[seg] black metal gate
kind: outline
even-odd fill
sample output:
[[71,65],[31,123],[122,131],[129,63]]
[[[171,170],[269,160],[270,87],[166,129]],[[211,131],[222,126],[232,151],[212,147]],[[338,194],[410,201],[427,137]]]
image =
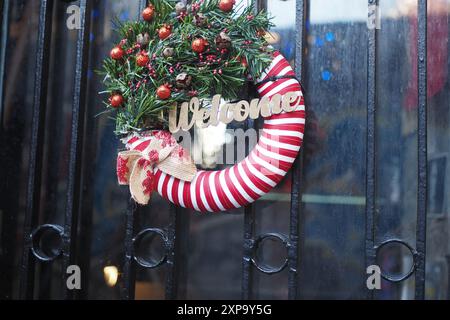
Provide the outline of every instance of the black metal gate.
[[[119,265],[120,298],[135,299],[137,279],[145,277],[148,269],[161,271],[166,299],[191,297],[187,293],[189,274],[189,227],[192,213],[174,206],[159,204],[154,208],[138,208],[131,200],[121,218],[120,229],[101,231],[94,219],[95,197],[110,192],[109,201],[125,201],[128,197],[111,190],[94,189],[94,172],[104,166],[99,151],[103,142],[113,151],[116,145],[98,139],[105,128],[98,125],[93,105],[99,84],[91,70],[104,55],[100,47],[103,40],[97,40],[96,32],[105,29],[101,21],[109,20],[113,1],[99,0],[59,1],[19,1],[3,0],[1,4],[2,20],[0,62],[1,160],[1,266],[0,297],[5,298],[96,298],[95,289],[99,285],[83,273],[97,263],[89,253],[96,249],[91,246],[98,232],[121,233],[118,241],[123,247],[110,262]],[[362,202],[356,205],[364,208],[363,224],[357,224],[363,229],[364,239],[357,254],[364,260],[357,275],[358,293],[329,297],[382,298],[377,292],[366,288],[366,266],[379,264],[378,254],[387,246],[399,244],[409,250],[413,260],[411,269],[398,276],[391,276],[382,270],[383,283],[402,283],[414,274],[414,298],[425,299],[425,273],[427,229],[427,167],[428,163],[427,136],[427,0],[417,0],[417,146],[417,176],[415,242],[397,237],[380,235],[379,226],[383,219],[378,198],[381,183],[377,173],[380,163],[377,133],[380,86],[380,62],[379,29],[367,27],[365,22],[345,27],[338,23],[325,25],[325,38],[310,39],[321,27],[313,27],[310,17],[312,1],[295,0],[295,25],[290,47],[298,77],[306,88],[306,102],[311,114],[307,129],[304,151],[293,167],[288,184],[288,214],[281,216],[288,226],[285,231],[263,227],[256,204],[246,207],[243,212],[240,278],[242,299],[268,297],[258,291],[267,276],[282,274],[277,282],[284,298],[295,299],[311,296],[302,293],[302,284],[309,282],[309,257],[327,262],[326,253],[315,256],[306,242],[311,232],[305,229],[308,211],[304,204],[318,204],[322,198],[305,193],[308,175],[308,147],[315,144],[317,122],[322,122],[315,109],[317,102],[312,95],[327,95],[315,89],[309,59],[321,59],[326,44],[353,31],[362,36],[368,47],[360,49],[363,54],[348,59],[360,59],[368,68],[355,76],[362,81],[358,88],[365,93],[364,109],[359,109],[365,122],[361,125],[364,143],[361,154],[364,161],[362,194],[349,200]],[[11,35],[25,14],[37,20],[38,30],[27,38],[33,48],[20,62],[19,68],[27,68],[12,85],[28,82],[29,92],[8,97],[8,90],[12,91],[8,76],[14,72],[14,58],[8,56],[8,50],[15,50],[20,44],[20,36]],[[259,255],[266,240],[272,240],[282,245],[276,255],[282,259],[278,267],[261,262]],[[82,290],[68,290],[66,282],[71,273],[65,272],[70,265],[79,265],[82,275]],[[81,24],[78,30],[64,30],[68,7],[74,4],[80,9]],[[161,245],[158,258],[141,256],[142,248],[157,240]],[[58,114],[58,102],[71,101],[70,114]],[[259,2],[260,8],[275,7],[283,0],[269,0]],[[362,1],[369,12],[380,3],[376,0]],[[329,197],[325,205],[332,206],[345,198]],[[158,210],[166,211],[164,223],[157,222]],[[330,80],[330,72],[322,69],[320,81]],[[330,274],[330,287],[339,275],[333,276],[332,265],[325,273]],[[72,79],[62,84],[58,74],[72,75]],[[213,258],[201,256],[201,264],[208,264]],[[147,4],[141,0],[137,6],[138,14]],[[257,124],[249,120],[244,126],[256,128]],[[68,56],[74,64],[68,67],[64,62]],[[353,132],[351,124],[343,129]],[[61,134],[70,139],[60,140]],[[336,89],[346,91],[345,85]],[[327,59],[318,62],[325,66]],[[90,87],[96,81],[98,87]]]

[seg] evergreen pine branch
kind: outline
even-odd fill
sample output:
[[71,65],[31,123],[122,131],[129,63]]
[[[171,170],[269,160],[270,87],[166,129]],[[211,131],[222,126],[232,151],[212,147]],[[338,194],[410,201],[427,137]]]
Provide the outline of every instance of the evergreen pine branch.
[[[265,39],[259,34],[263,30],[267,30],[273,25],[265,12],[254,13],[254,2],[240,13],[221,11],[218,6],[220,0],[193,1],[193,4],[200,4],[199,13],[203,14],[206,21],[205,25],[199,26],[195,24],[196,13],[189,12],[182,20],[174,14],[174,9],[177,1],[167,0],[153,0],[150,4],[154,7],[155,15],[151,22],[141,21],[121,22],[117,20],[113,23],[117,26],[118,44],[127,53],[122,61],[117,61],[107,57],[104,61],[102,70],[98,73],[104,76],[105,93],[110,95],[119,94],[123,96],[125,104],[122,108],[114,109],[105,101],[107,112],[115,114],[116,132],[121,133],[144,127],[153,123],[165,123],[167,119],[161,119],[161,112],[168,111],[172,106],[188,100],[195,94],[201,99],[208,99],[213,94],[221,94],[224,99],[235,100],[249,73],[255,78],[258,77],[271,62],[271,52]],[[216,45],[215,41],[220,32],[224,32],[231,38],[231,46],[225,54]],[[205,39],[209,42],[208,50],[201,56],[193,51],[191,47],[192,41],[197,38]],[[193,80],[189,88],[177,89],[176,77],[181,73],[187,73]],[[160,101],[155,91],[164,84],[172,85],[172,93],[169,99]],[[151,59],[149,66],[154,72],[154,76],[148,67],[139,67],[136,63],[136,55],[146,53]],[[163,41],[158,38],[158,30],[163,26],[172,26],[172,35]],[[148,37],[149,43],[136,47],[137,39],[144,35]],[[167,48],[173,48],[173,56],[168,57],[163,54]],[[207,56],[214,56],[214,60],[207,60]],[[244,58],[249,66],[243,65]]]

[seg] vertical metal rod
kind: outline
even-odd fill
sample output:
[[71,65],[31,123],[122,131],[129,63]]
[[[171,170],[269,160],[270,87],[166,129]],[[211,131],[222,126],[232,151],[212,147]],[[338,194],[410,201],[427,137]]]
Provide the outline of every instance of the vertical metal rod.
[[167,251],[168,251],[166,264],[167,264],[166,286],[165,291],[166,299],[172,300],[177,298],[177,287],[178,279],[177,275],[176,254],[179,254],[175,249],[176,233],[177,231],[178,217],[179,219],[176,205],[170,204],[170,214],[168,230],[167,237]]
[[[179,263],[185,263],[184,259],[181,258],[180,243],[176,240],[181,238],[181,234],[178,233],[182,231],[181,220],[181,209],[172,203],[169,204],[170,215],[168,229],[168,237],[167,242],[168,248],[167,262],[166,260],[167,267],[166,284],[165,293],[166,299],[171,300],[177,299],[178,295],[179,282],[180,278],[180,272],[183,266]],[[185,4],[190,3],[190,0],[180,0]]]
[[417,59],[418,67],[418,180],[417,205],[416,249],[418,253],[417,262],[417,267],[415,275],[415,299],[425,299],[425,275],[426,253],[426,229],[427,207],[427,0],[418,0],[418,61]]
[[[288,298],[292,300],[297,298],[298,294],[298,253],[300,223],[301,189],[301,181],[303,165],[303,152],[296,160],[293,165],[292,171],[291,192],[290,221],[288,257],[288,266],[289,270],[288,281]],[[297,29],[295,43],[296,43],[295,56],[295,70],[297,78],[302,82],[303,76],[303,60],[305,38],[306,32],[305,28],[306,24],[306,16],[307,8],[304,0],[296,0],[296,14],[295,29]]]
[[125,246],[125,256],[123,268],[122,284],[121,291],[121,299],[126,300],[133,300],[135,296],[135,281],[136,273],[135,269],[136,267],[133,258],[133,240],[136,221],[135,217],[137,206],[134,200],[130,198],[129,203],[127,210],[126,217],[126,223]]
[[[254,299],[254,292],[253,288],[254,284],[253,277],[254,276],[252,258],[253,257],[254,243],[255,223],[256,219],[255,204],[250,204],[244,207],[244,233],[243,235],[244,239],[243,243],[242,278],[242,299],[247,300]],[[247,119],[245,123],[245,130],[251,128],[255,129],[256,127],[255,121],[251,119]]]
[[[255,204],[250,204],[244,207],[244,232],[243,253],[242,268],[243,266],[242,277],[242,299],[247,300],[253,299],[253,287],[254,283],[253,278],[253,269],[252,260],[254,245],[255,222],[256,218],[255,209]],[[267,1],[257,0],[256,3],[255,13],[267,9]],[[249,128],[256,129],[256,124],[254,120],[248,119],[245,123],[245,130],[248,130]],[[247,87],[247,95],[250,93]]]
[[6,69],[6,56],[7,44],[9,25],[9,11],[10,1],[6,0],[0,4],[1,20],[1,24],[0,22],[1,27],[0,48],[0,124],[3,120],[3,114],[4,106],[3,108],[4,94],[4,84]]
[[71,136],[68,177],[68,186],[66,198],[66,204],[63,239],[63,284],[63,289],[66,289],[66,298],[71,299],[74,292],[66,287],[66,282],[68,274],[66,272],[68,266],[74,264],[75,250],[75,244],[74,235],[76,234],[80,199],[81,160],[81,156],[83,136],[83,129],[86,99],[86,90],[88,66],[89,54],[89,41],[91,10],[91,0],[80,0],[80,7],[81,27],[78,32],[75,74],[75,83],[72,110]]
[[[243,257],[242,264],[243,262],[242,285],[242,299],[248,300],[253,298],[253,274],[252,261],[253,249],[255,226],[255,208],[254,204],[250,204],[244,207],[244,228]],[[255,121],[251,119],[247,119],[244,125],[245,130],[251,128],[255,129]]]
[[242,299],[249,300],[253,298],[253,277],[252,258],[254,243],[254,238],[255,214],[255,210],[254,205],[250,204],[244,208],[244,232],[243,255],[243,259],[242,263],[243,267],[242,280]]
[[449,300],[450,300],[450,255],[446,255],[445,258],[446,258],[447,274],[447,290],[446,299]]
[[30,235],[32,227],[36,222],[38,217],[40,193],[42,158],[47,94],[50,48],[51,26],[53,0],[42,0],[40,3],[36,61],[35,80],[31,134],[29,163],[24,228],[24,246],[20,274],[20,295],[22,299],[30,299],[33,297],[34,277],[34,260],[30,255],[30,250],[31,240]]
[[[9,23],[8,19],[9,15],[9,0],[0,1],[0,72],[0,144],[6,140],[3,130],[4,91],[4,82],[6,74],[6,54],[8,33]],[[0,221],[1,226],[0,231],[1,235],[0,240],[0,250],[5,253],[3,258],[7,261],[11,261],[14,259],[11,255],[14,251],[13,235],[11,226],[7,220],[11,220],[12,223],[15,218],[6,219],[1,216]],[[0,264],[0,299],[7,299],[11,296],[9,294],[12,289],[10,278],[12,277],[12,263],[8,264],[4,262]],[[5,181],[6,177],[1,171],[0,178],[1,181]],[[0,208],[0,212],[8,209],[2,205]],[[0,192],[2,192],[6,186],[2,186]],[[3,165],[8,163],[5,161]]]
[[[135,296],[135,290],[136,268],[133,258],[134,251],[133,246],[133,239],[135,231],[134,231],[137,224],[137,205],[134,200],[130,198],[129,203],[127,210],[126,217],[126,224],[125,247],[125,253],[123,269],[123,275],[121,285],[121,299],[126,300],[134,300]],[[139,0],[139,6],[138,19],[142,19],[141,13],[147,5],[147,0]]]
[[[368,75],[367,88],[367,130],[366,143],[367,147],[366,154],[366,197],[365,220],[365,261],[366,267],[375,264],[376,257],[375,246],[376,229],[377,229],[375,201],[376,197],[376,61],[377,47],[376,28],[368,28],[368,67],[367,71]],[[378,0],[368,0],[368,6],[369,12],[373,6],[378,5]],[[367,299],[374,299],[373,290],[367,290]]]
[[[99,149],[96,143],[91,143],[98,140],[99,132],[96,122],[87,120],[84,130],[84,138],[82,156],[82,171],[80,175],[82,178],[81,194],[82,200],[80,204],[80,215],[78,231],[79,236],[76,238],[77,244],[77,263],[82,270],[90,270],[91,264],[91,256],[85,253],[91,251],[93,232],[93,215],[91,211],[94,206],[94,201],[95,194],[92,190],[96,177],[96,166],[92,166],[92,159],[96,156]],[[95,288],[95,284],[91,283],[89,277],[81,277],[81,290],[77,290],[75,298],[79,300],[85,300],[89,298],[89,289],[91,285]],[[93,14],[91,24],[91,32],[95,37],[103,26],[104,20],[108,18],[101,14],[96,18]],[[96,97],[98,93],[98,85],[95,84],[95,79],[87,79],[87,94],[88,100],[92,97]],[[91,102],[86,102],[86,119],[93,119],[98,112],[91,104]],[[90,61],[98,61],[103,58],[102,53],[90,47]],[[92,5],[92,12],[100,12],[104,7],[100,1],[94,1]],[[93,39],[90,38],[91,44]]]

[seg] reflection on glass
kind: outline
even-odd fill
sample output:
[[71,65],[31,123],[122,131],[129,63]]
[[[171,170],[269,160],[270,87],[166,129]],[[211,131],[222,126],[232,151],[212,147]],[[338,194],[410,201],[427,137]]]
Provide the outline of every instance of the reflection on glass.
[[449,213],[450,183],[449,155],[450,151],[450,106],[449,57],[450,1],[442,0],[428,1],[428,107],[428,207],[427,238],[426,299],[450,299],[450,226],[448,217]]
[[364,257],[365,161],[367,90],[367,3],[360,1],[335,0],[331,1],[309,1],[309,20],[307,24],[307,52],[304,63],[306,69],[304,83],[308,113],[308,117],[304,150],[303,201],[301,229],[305,241],[300,250],[300,292],[299,297],[310,299],[337,299],[360,298],[364,297]]

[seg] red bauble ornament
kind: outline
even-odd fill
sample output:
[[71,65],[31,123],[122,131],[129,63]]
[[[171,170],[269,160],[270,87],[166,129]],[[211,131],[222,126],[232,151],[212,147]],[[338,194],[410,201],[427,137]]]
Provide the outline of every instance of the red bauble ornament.
[[233,6],[235,5],[235,0],[220,0],[219,4],[219,8],[223,11],[225,12],[229,12],[233,10]]
[[163,26],[159,29],[158,34],[160,39],[163,40],[170,36],[171,34],[171,27],[169,26]]
[[205,39],[201,38],[196,38],[192,43],[192,50],[197,53],[201,53],[205,51],[206,50],[207,42]]
[[168,85],[162,85],[157,89],[156,93],[159,99],[164,100],[170,98],[171,94],[171,90]]
[[142,17],[145,21],[150,22],[153,18],[155,11],[153,5],[150,5],[144,9],[142,13]]
[[148,63],[150,59],[149,58],[147,54],[141,53],[142,54],[138,54],[136,58],[136,64],[141,67],[145,67]]
[[120,94],[115,94],[110,97],[110,103],[112,107],[117,108],[123,105],[124,101],[124,99],[122,95]]
[[121,47],[117,46],[110,51],[110,57],[115,60],[121,60],[123,57],[125,53],[123,49]]

